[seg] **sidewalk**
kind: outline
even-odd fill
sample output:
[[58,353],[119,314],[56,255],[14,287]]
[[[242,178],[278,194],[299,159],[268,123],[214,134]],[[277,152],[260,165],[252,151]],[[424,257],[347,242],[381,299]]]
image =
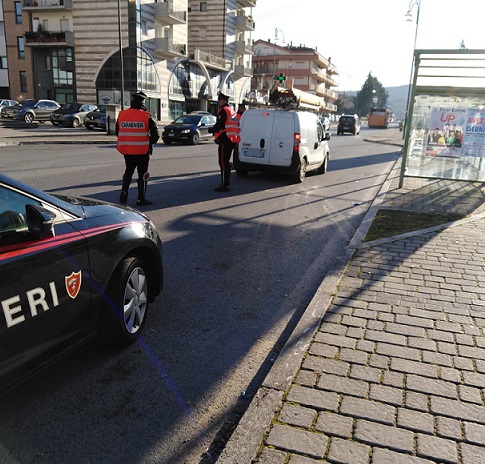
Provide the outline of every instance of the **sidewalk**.
[[[398,163],[352,241],[349,248],[322,283],[300,322],[252,402],[218,460],[219,464],[315,464],[324,462],[358,464],[485,463],[485,336],[485,252],[482,244],[485,233],[485,190],[482,184],[436,180],[405,178],[403,188],[398,189],[400,164]],[[467,218],[455,223],[368,243],[361,242],[379,207],[425,212],[457,212],[467,214]]]

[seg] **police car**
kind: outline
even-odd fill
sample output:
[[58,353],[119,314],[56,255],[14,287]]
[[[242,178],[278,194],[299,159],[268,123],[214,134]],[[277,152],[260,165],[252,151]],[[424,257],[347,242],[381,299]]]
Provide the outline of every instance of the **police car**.
[[162,292],[163,282],[161,241],[153,223],[143,214],[133,209],[85,198],[75,198],[48,194],[0,174],[0,392],[31,374],[59,356],[97,336],[101,342],[122,347],[128,345],[138,338],[145,321],[149,304]]

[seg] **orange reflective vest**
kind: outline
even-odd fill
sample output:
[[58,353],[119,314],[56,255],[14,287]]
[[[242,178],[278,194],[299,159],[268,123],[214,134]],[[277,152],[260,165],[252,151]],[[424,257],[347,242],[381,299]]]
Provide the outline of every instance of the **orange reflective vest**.
[[149,121],[150,113],[144,110],[132,108],[120,112],[117,123],[118,129],[117,150],[124,155],[144,155],[148,153],[150,148],[149,143],[150,138],[149,131]]
[[233,109],[229,106],[224,106],[223,108],[226,112],[226,116],[225,129],[215,133],[214,135],[215,141],[225,131],[227,136],[232,143],[240,143],[240,132],[239,119]]

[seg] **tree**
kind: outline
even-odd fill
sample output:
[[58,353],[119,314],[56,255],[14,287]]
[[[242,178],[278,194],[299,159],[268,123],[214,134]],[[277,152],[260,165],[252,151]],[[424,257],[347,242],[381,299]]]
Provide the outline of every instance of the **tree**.
[[386,108],[388,98],[388,94],[385,89],[376,77],[372,76],[370,71],[366,80],[361,89],[357,94],[356,103],[356,113],[360,116],[367,116],[371,108]]

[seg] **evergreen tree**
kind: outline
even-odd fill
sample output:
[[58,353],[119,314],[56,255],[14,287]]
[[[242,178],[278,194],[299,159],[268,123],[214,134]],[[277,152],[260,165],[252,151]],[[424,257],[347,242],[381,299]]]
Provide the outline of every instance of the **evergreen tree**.
[[385,89],[376,77],[372,76],[370,71],[366,80],[361,89],[357,94],[356,103],[356,113],[360,116],[367,116],[371,108],[386,108],[387,106],[388,94]]

